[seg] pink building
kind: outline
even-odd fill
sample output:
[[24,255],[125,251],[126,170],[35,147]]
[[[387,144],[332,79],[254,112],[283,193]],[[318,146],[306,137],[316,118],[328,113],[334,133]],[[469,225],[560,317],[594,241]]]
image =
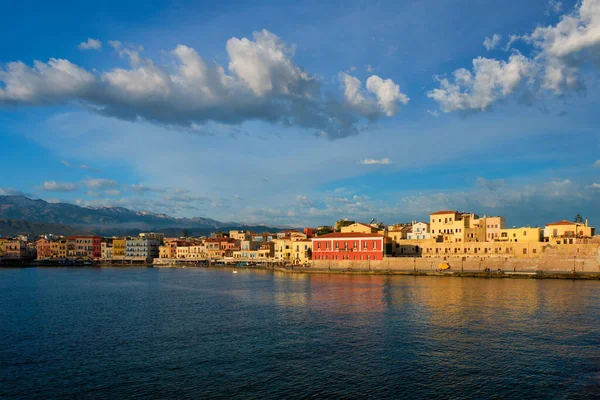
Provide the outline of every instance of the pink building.
[[348,232],[350,233],[333,233],[312,238],[312,260],[383,260],[384,254],[384,236],[377,234],[369,233]]

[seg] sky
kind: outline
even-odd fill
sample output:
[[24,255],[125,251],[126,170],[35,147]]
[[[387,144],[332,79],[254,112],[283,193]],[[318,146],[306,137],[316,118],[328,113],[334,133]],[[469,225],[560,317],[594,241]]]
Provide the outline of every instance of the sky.
[[514,0],[278,1],[108,1],[100,2],[13,2],[4,4],[0,46],[0,139],[2,176],[0,194],[14,194],[93,207],[118,206],[182,217],[204,216],[223,221],[301,226],[326,225],[342,217],[367,222],[374,218],[387,224],[428,219],[428,214],[443,208],[506,217],[508,226],[536,226],[581,214],[600,225],[600,1]]

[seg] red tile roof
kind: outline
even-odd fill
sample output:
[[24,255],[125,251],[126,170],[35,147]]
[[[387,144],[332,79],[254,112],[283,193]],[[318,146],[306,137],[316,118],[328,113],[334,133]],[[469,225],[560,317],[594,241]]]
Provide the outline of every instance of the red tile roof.
[[583,223],[577,223],[565,220],[561,220],[561,221],[546,224],[546,226],[553,225],[573,225],[578,224],[583,225]]
[[313,238],[313,240],[316,239],[325,239],[346,238],[362,238],[366,237],[379,238],[383,238],[383,236],[378,234],[372,233],[347,232],[349,233],[333,233]]
[[450,214],[454,214],[459,213],[458,211],[446,210],[442,210],[429,214],[431,215],[435,215]]

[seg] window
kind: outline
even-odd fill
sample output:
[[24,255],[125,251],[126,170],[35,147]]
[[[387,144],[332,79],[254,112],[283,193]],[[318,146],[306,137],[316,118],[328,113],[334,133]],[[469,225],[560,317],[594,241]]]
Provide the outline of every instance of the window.
[[525,247],[523,250],[523,254],[527,254],[527,250]]
[[362,243],[365,245],[362,247],[366,250],[368,246],[367,247],[367,242],[366,241]]
[[373,243],[373,249],[376,250],[377,248],[377,243],[375,240]]
[[335,248],[338,249],[339,249],[339,242],[336,241],[335,244]]
[[527,231],[523,231],[523,236],[526,236],[527,235]]

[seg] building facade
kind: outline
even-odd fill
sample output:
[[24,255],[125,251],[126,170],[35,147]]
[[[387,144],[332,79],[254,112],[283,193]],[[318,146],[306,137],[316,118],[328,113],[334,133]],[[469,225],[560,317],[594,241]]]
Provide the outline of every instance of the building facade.
[[158,251],[159,243],[157,240],[150,239],[136,238],[127,238],[126,241],[125,257],[128,259],[151,260],[159,257],[159,249]]
[[382,260],[384,256],[384,236],[373,233],[347,232],[349,233],[334,233],[312,238],[312,260]]
[[101,259],[101,246],[102,238],[98,236],[70,236],[66,238],[67,256],[69,258],[78,258]]

